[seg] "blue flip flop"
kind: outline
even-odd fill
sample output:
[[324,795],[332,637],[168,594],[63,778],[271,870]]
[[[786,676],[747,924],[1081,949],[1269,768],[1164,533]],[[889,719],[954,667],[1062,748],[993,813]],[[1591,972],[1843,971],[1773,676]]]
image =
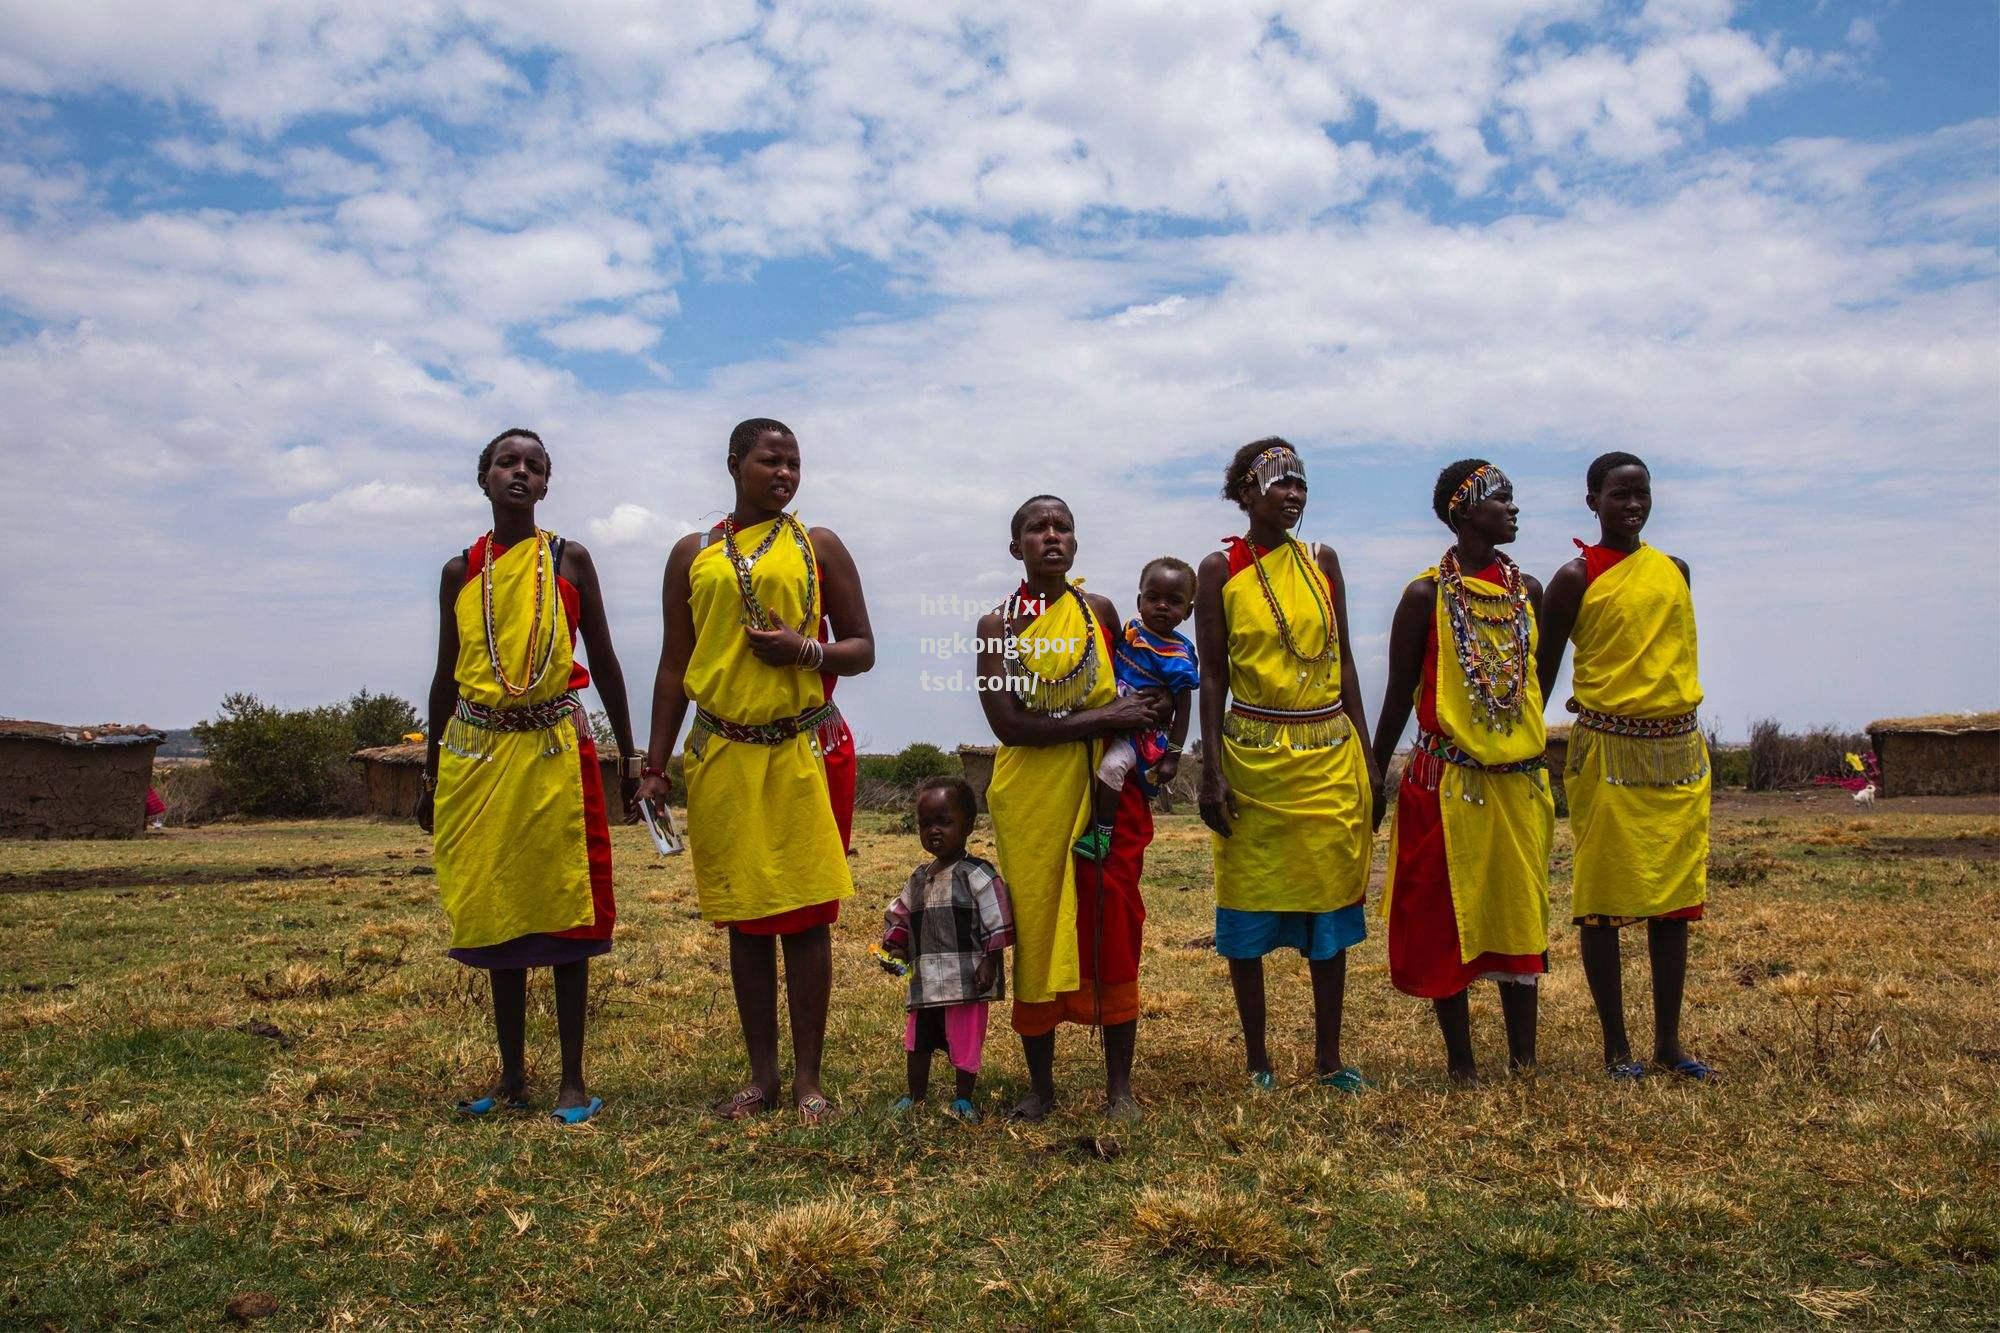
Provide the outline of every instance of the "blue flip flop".
[[1643,1081],[1646,1076],[1645,1066],[1638,1061],[1629,1059],[1622,1061],[1608,1062],[1605,1067],[1605,1073],[1611,1080],[1636,1083]]
[[1701,1060],[1693,1057],[1687,1057],[1674,1064],[1666,1067],[1673,1074],[1696,1081],[1708,1081],[1716,1077],[1716,1071]]
[[952,1102],[946,1114],[965,1124],[975,1125],[981,1122],[981,1113],[969,1099],[959,1098]]
[[478,1099],[460,1100],[454,1106],[458,1113],[473,1117],[483,1117],[503,1108],[509,1111],[527,1111],[531,1106],[525,1099],[511,1098],[503,1103],[496,1097],[489,1095]]
[[562,1108],[551,1111],[551,1118],[562,1124],[569,1126],[580,1125],[590,1120],[604,1108],[604,1101],[600,1098],[593,1096],[585,1106]]
[[1274,1091],[1277,1087],[1277,1081],[1273,1072],[1269,1070],[1254,1071],[1249,1076],[1249,1082],[1252,1088],[1257,1091]]

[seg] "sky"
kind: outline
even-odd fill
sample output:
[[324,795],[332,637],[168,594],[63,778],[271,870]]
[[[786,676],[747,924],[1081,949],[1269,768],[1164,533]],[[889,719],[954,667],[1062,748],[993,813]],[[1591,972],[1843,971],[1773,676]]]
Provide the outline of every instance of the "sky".
[[1216,492],[1235,446],[1276,433],[1302,448],[1313,490],[1300,535],[1339,550],[1366,707],[1379,709],[1388,621],[1398,593],[1450,540],[1428,509],[1436,471],[1459,456],[1491,457],[1517,481],[1521,565],[1545,579],[1594,528],[1582,500],[1588,459],[1611,448],[1643,455],[1656,477],[1651,540],[1692,565],[1709,721],[1728,739],[1765,716],[1796,726],[2000,705],[2000,619],[1987,531],[2000,493],[2000,6],[1968,0],[1318,0],[1314,3],[823,4],[375,0],[219,5],[187,0],[0,1],[0,397],[7,405],[0,515],[21,558],[0,588],[0,715],[186,726],[235,690],[302,707],[372,688],[422,701],[435,657],[438,568],[490,525],[473,473],[480,445],[509,425],[539,430],[554,462],[542,523],[593,550],[640,727],[660,646],[659,579],[669,544],[730,507],[725,439],[740,418],[780,417],[802,441],[801,516],[839,532],[859,563],[879,646],[876,670],[839,691],[864,750],[988,740],[972,693],[934,686],[972,663],[942,644],[1013,586],[1006,520],[1030,493],[1062,494],[1079,518],[1079,573],[1129,614],[1141,564],[1164,552],[1196,561],[1243,525]]

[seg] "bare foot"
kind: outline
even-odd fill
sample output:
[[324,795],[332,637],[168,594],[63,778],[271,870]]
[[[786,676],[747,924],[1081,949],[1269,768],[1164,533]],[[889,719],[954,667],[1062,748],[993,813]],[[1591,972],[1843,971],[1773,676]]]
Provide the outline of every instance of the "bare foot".
[[584,1085],[565,1083],[559,1088],[558,1096],[554,1109],[559,1110],[571,1109],[588,1105],[590,1096]]
[[1475,1067],[1448,1067],[1448,1073],[1453,1085],[1459,1088],[1472,1088],[1480,1086],[1482,1082]]

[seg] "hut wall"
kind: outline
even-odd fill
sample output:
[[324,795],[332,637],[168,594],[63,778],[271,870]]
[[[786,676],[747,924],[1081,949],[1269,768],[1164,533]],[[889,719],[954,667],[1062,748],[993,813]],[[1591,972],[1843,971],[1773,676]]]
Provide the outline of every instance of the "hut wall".
[[1562,808],[1566,810],[1566,789],[1564,783],[1567,762],[1568,736],[1548,736],[1545,754],[1552,794]]
[[365,776],[364,814],[402,819],[411,817],[422,794],[422,766],[367,761],[363,764]]
[[1880,794],[1886,797],[2000,793],[2000,731],[1975,731],[1953,734],[1890,731],[1877,733],[1871,738],[1881,770]]
[[26,839],[139,837],[144,831],[146,794],[150,784],[155,743],[91,746],[68,745],[26,738],[0,737],[0,837]]
[[992,776],[994,757],[993,747],[962,745],[958,749],[964,777],[973,788],[979,812],[988,812],[986,795]]

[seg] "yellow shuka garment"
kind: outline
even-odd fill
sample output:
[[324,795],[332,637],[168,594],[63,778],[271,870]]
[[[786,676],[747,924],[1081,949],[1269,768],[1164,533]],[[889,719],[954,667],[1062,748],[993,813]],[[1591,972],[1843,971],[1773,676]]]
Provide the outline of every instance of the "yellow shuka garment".
[[[1610,735],[1579,724],[1571,728],[1565,778],[1575,850],[1572,913],[1577,916],[1651,917],[1705,902],[1711,783],[1706,741],[1698,729],[1665,739]],[[1666,554],[1645,544],[1592,580],[1582,600],[1572,634],[1574,698],[1581,708],[1626,718],[1655,719],[1691,714],[1703,700],[1697,672],[1697,636],[1688,580]]]
[[[1548,867],[1554,828],[1554,807],[1546,769],[1494,773],[1445,762],[1438,790],[1450,886],[1463,962],[1489,952],[1516,956],[1544,953],[1547,947],[1549,907]],[[1482,766],[1500,766],[1534,759],[1546,750],[1544,703],[1536,675],[1537,623],[1530,605],[1522,707],[1508,732],[1487,727],[1463,677],[1441,585],[1435,595],[1433,629],[1438,643],[1435,697],[1439,725],[1446,739]],[[1509,640],[1508,627],[1475,621],[1475,634],[1496,646]],[[1469,591],[1498,598],[1505,588],[1467,574],[1463,580]],[[1397,848],[1392,835],[1383,913],[1393,893]],[[1435,566],[1419,577],[1439,580]]]
[[[1234,910],[1327,912],[1359,902],[1365,895],[1372,850],[1372,793],[1364,749],[1344,712],[1328,720],[1301,724],[1269,723],[1225,713],[1221,751],[1221,768],[1234,796],[1236,815],[1231,836],[1211,835],[1217,906]],[[1336,652],[1327,661],[1306,665],[1285,650],[1255,567],[1246,567],[1225,583],[1222,594],[1229,653],[1230,699],[1255,708],[1293,712],[1323,709],[1341,703],[1341,650],[1328,582],[1305,544],[1292,540],[1258,558],[1298,649],[1310,657],[1332,642]]]
[[[688,833],[702,918],[712,922],[746,921],[847,898],[855,891],[830,803],[824,768],[809,731],[774,746],[728,739],[696,729],[683,749],[688,798]],[[699,551],[690,568],[690,607],[697,638],[684,679],[685,694],[697,706],[730,723],[758,724],[794,717],[826,701],[819,672],[762,663],[751,651],[738,579],[719,534]],[[812,634],[821,614],[817,583],[792,532],[780,530],[773,545],[751,567],[751,587],[772,622]],[[736,548],[747,560],[781,520],[775,519],[737,531]]]
[[[581,778],[573,714],[548,731],[500,732],[472,728],[456,718],[445,728],[434,808],[434,864],[443,904],[452,924],[451,948],[472,948],[504,943],[525,935],[562,931],[594,923]],[[566,694],[573,661],[571,632],[545,534],[517,543],[491,562],[496,650],[509,679],[518,684],[532,677],[544,651],[554,648],[544,675],[521,699],[509,698],[495,678],[488,653],[480,578],[469,580],[454,602],[459,646],[455,675],[460,695],[478,706],[501,709],[546,703]],[[544,581],[541,630],[530,644],[538,567]]]
[[[1103,742],[1092,740],[1041,746],[1002,745],[997,750],[987,796],[997,844],[996,861],[1011,893],[1015,923],[1015,1001],[1041,1003],[1081,987],[1076,924],[1077,896],[1072,843],[1090,826],[1092,785]],[[1024,641],[1043,641],[1047,650],[1035,654],[1024,647],[1021,662],[1044,681],[1061,679],[1091,653],[1096,658],[1096,680],[1075,708],[1104,707],[1117,697],[1113,668],[1102,637],[1079,606],[1080,592],[1058,598],[1017,636]]]

